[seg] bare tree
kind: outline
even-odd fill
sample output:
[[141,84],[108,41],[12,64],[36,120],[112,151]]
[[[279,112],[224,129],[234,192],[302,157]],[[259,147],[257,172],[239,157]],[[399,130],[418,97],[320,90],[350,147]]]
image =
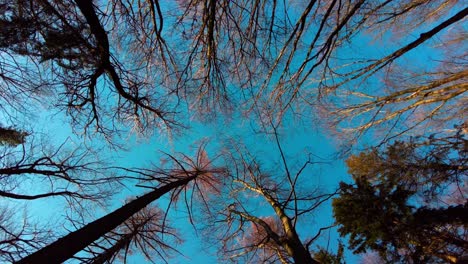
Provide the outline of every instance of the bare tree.
[[[4,260],[12,262],[37,250],[53,239],[52,226],[38,221],[34,225],[30,219],[28,214],[15,213],[7,207],[11,202],[18,208],[24,207],[28,208],[34,200],[45,200],[56,202],[53,198],[62,198],[66,202],[62,212],[81,212],[87,209],[90,204],[104,205],[114,192],[118,190],[119,182],[122,178],[113,174],[113,170],[105,168],[92,152],[83,148],[71,149],[67,141],[57,148],[51,147],[44,143],[36,143],[33,135],[29,135],[27,140],[25,134],[20,133],[22,142],[11,138],[11,133],[7,133],[6,140],[20,145],[15,146],[11,143],[0,146],[0,196],[2,200],[1,223],[0,231],[1,239],[1,254]],[[57,202],[57,208],[61,208]]]
[[423,134],[427,131],[434,133],[442,129],[449,133],[454,130],[450,128],[453,124],[459,124],[465,122],[463,114],[466,110],[466,101],[464,95],[468,91],[468,87],[465,82],[467,76],[467,72],[455,64],[448,64],[446,71],[407,74],[399,73],[397,69],[393,69],[380,88],[382,92],[370,93],[355,91],[344,93],[337,104],[326,104],[326,113],[332,116],[328,121],[334,127],[340,127],[341,131],[353,135],[360,136],[370,129],[380,131],[382,144],[409,132]]
[[[264,121],[261,109],[266,109],[281,118],[289,111],[311,113],[318,106],[324,113],[322,122],[329,122],[335,129],[350,128],[343,131],[359,136],[370,128],[389,125],[395,128],[386,135],[386,139],[416,129],[426,128],[428,122],[438,118],[440,126],[447,126],[449,117],[461,119],[465,104],[462,95],[467,91],[463,84],[465,78],[463,54],[452,54],[443,59],[443,63],[435,61],[425,69],[415,69],[413,76],[402,76],[396,69],[408,73],[408,62],[396,67],[411,51],[427,47],[431,42],[438,41],[444,50],[459,50],[461,39],[455,39],[457,31],[468,10],[454,1],[423,0],[419,1],[309,1],[305,3],[222,1],[208,1],[180,1],[180,7],[183,12],[175,28],[189,44],[185,49],[189,51],[183,54],[186,60],[182,67],[182,80],[177,88],[187,99],[189,105],[203,113],[241,106],[241,111],[255,113],[260,122],[268,123],[268,118]],[[364,33],[371,33],[370,37],[384,40],[391,51],[382,56],[370,57],[366,51],[361,59],[349,50],[363,42]],[[392,40],[379,32],[396,31]],[[415,32],[416,38],[408,37],[409,32]],[[348,122],[354,125],[358,122],[358,127],[348,127]],[[432,23],[430,29],[422,26],[427,23]],[[408,121],[408,116],[415,117]]]
[[[29,138],[27,142],[17,147],[5,146],[0,148],[0,181],[2,184],[0,191],[0,196],[7,199],[24,200],[33,200],[51,197],[62,197],[66,199],[71,207],[79,207],[80,202],[85,200],[103,203],[104,198],[110,197],[112,186],[118,183],[121,178],[113,174],[112,170],[106,169],[103,165],[91,151],[83,148],[68,149],[67,142],[54,149],[44,144],[34,142],[33,138]],[[29,186],[35,186],[33,189]]]
[[165,218],[165,212],[156,207],[147,206],[143,209],[112,231],[86,249],[92,257],[76,257],[83,263],[111,263],[117,259],[125,261],[130,254],[141,253],[147,260],[153,262],[155,255],[166,262],[170,252],[180,252],[175,248],[176,243],[181,243],[178,235],[173,227],[171,227]]
[[[361,84],[368,79],[374,82],[396,62],[418,48],[423,47],[449,29],[460,24],[468,11],[454,1],[429,0],[413,1],[367,1],[363,0],[327,1],[312,0],[304,3],[273,1],[179,1],[175,9],[152,0],[139,0],[132,4],[119,0],[108,1],[104,3],[80,0],[70,2],[46,0],[36,1],[10,0],[8,5],[2,5],[3,14],[1,18],[3,34],[0,44],[4,58],[2,79],[10,92],[1,98],[14,103],[13,95],[17,92],[24,94],[52,92],[60,96],[56,104],[66,110],[75,125],[90,133],[97,131],[110,139],[113,133],[123,129],[122,124],[130,124],[138,132],[147,133],[155,128],[174,128],[184,124],[185,116],[175,116],[182,108],[195,109],[200,118],[237,109],[244,113],[255,113],[260,122],[265,121],[256,113],[268,102],[271,111],[281,117],[290,110],[309,110],[325,95],[333,92],[358,95],[365,92]],[[413,39],[402,33],[388,44],[393,51],[378,58],[341,56],[352,47],[358,45],[366,32],[380,32],[383,28],[398,31],[401,26],[420,37]],[[430,97],[443,93],[435,103],[431,98],[422,100],[433,109],[463,93],[465,88],[461,87],[452,92],[446,90],[453,84],[463,80],[464,71],[456,70],[440,71],[434,68],[427,72],[435,77],[428,81],[423,78],[415,85],[404,87],[400,91],[408,91],[446,81],[431,90]],[[382,120],[398,118],[401,112],[411,111],[414,107],[403,106]],[[448,41],[443,49],[454,49],[455,42]],[[423,25],[434,20],[433,26],[427,30]],[[360,108],[363,113],[369,107],[366,101]],[[12,74],[34,72],[32,79],[25,74]],[[370,94],[369,96],[384,97],[388,94]],[[378,38],[386,38],[380,34],[372,34]],[[337,109],[348,108],[339,104]]]
[[[352,132],[353,140],[372,130],[384,127],[384,136],[377,141],[383,144],[408,133],[439,129],[451,133],[454,123],[466,130],[466,53],[461,47],[464,43],[462,23],[468,13],[468,8],[455,0],[388,0],[374,1],[358,0],[304,1],[182,0],[171,6],[156,0],[110,0],[106,1],[84,0],[4,0],[0,5],[0,109],[8,124],[1,127],[0,197],[24,201],[63,196],[72,206],[86,200],[101,201],[108,193],[108,184],[132,178],[103,173],[101,165],[90,159],[89,150],[80,149],[67,151],[61,146],[52,151],[24,140],[24,136],[13,128],[27,116],[33,116],[39,106],[66,113],[75,131],[89,137],[97,132],[113,145],[125,145],[119,138],[123,130],[144,134],[186,127],[193,116],[210,122],[213,115],[244,117],[252,116],[268,133],[272,118],[281,121],[293,116],[319,118],[339,132]],[[234,144],[227,155],[232,180],[229,184],[233,202],[220,217],[226,232],[223,237],[225,253],[233,258],[244,256],[249,260],[316,263],[311,245],[326,227],[320,229],[307,240],[299,236],[298,223],[334,195],[302,189],[302,176],[313,162],[310,158],[294,171],[279,142],[277,126],[273,125],[273,137],[280,154],[281,173],[265,171],[260,161],[241,146]],[[214,214],[212,194],[221,195],[225,182],[218,177],[227,173],[224,169],[215,167],[204,151],[197,151],[196,158],[168,156],[177,169],[124,169],[110,166],[107,171],[120,170],[130,174],[138,174],[139,186],[150,188],[152,192],[129,203],[135,207],[121,207],[121,215],[104,228],[86,225],[83,230],[91,229],[94,236],[63,255],[61,260],[67,259],[97,239],[107,239],[102,258],[113,257],[116,250],[129,245],[129,238],[118,227],[163,194],[171,193],[169,207],[180,200],[187,206],[191,223],[195,223],[192,213],[199,209]],[[272,210],[271,216],[256,215],[244,204],[245,193],[261,197]],[[408,60],[415,52],[430,53],[426,50],[439,52],[423,68]],[[367,38],[384,42],[383,49],[374,50]],[[50,248],[66,248],[60,240]],[[38,178],[45,183],[30,189]],[[81,237],[83,233],[77,232],[67,237]]]
[[[118,122],[135,122],[147,129],[157,126],[171,127],[177,123],[171,117],[171,111],[162,110],[165,102],[157,100],[158,94],[147,88],[153,83],[148,83],[139,71],[126,69],[126,65],[122,64],[113,53],[107,32],[100,20],[101,10],[91,1],[37,1],[9,0],[7,4],[2,5],[2,36],[1,43],[2,55],[6,58],[2,66],[6,69],[2,79],[8,86],[12,92],[6,95],[5,100],[12,101],[11,94],[26,91],[34,92],[45,86],[59,98],[52,104],[65,109],[72,119],[72,123],[90,133],[98,132],[110,139],[112,132],[118,131],[119,126]],[[38,78],[34,75],[28,76],[25,67],[31,63],[36,65]]]
[[[144,170],[135,171],[141,175],[143,180],[152,182],[155,187],[149,187],[153,190],[133,200],[114,211],[61,238],[36,252],[24,258],[16,263],[34,263],[46,261],[50,263],[61,263],[70,258],[113,230],[127,221],[132,221],[138,212],[144,213],[143,209],[156,200],[167,193],[172,193],[171,200],[176,201],[179,195],[185,193],[186,198],[187,187],[190,183],[195,194],[199,186],[204,186],[213,179],[223,177],[224,169],[209,166],[205,163],[199,164],[199,153],[195,159],[187,159],[188,157],[182,154],[182,159],[177,159],[173,156],[169,155],[172,167],[165,169]],[[144,232],[137,235],[144,236]],[[110,250],[116,250],[117,247]],[[144,229],[138,230],[143,232]],[[198,151],[205,151],[201,149]]]
[[[423,134],[427,132],[434,132],[443,129],[450,133],[453,124],[464,123],[463,114],[466,109],[466,101],[464,97],[467,90],[466,81],[467,73],[464,68],[466,54],[458,48],[463,41],[456,37],[460,24],[468,13],[468,9],[464,8],[449,16],[447,12],[454,2],[441,3],[441,6],[426,5],[424,0],[414,6],[409,6],[408,13],[404,14],[406,20],[389,22],[384,23],[389,28],[397,27],[401,22],[403,27],[412,29],[420,25],[424,21],[417,21],[417,17],[408,17],[413,12],[422,12],[430,19],[438,21],[434,26],[420,34],[417,38],[380,59],[362,60],[365,66],[356,66],[346,73],[342,72],[336,76],[339,81],[329,87],[327,91],[335,93],[328,97],[323,97],[321,108],[326,121],[334,128],[350,137],[359,137],[369,130],[380,133],[381,143],[388,142],[397,137],[408,134]],[[404,59],[408,53],[434,41],[443,52],[437,60],[432,61],[423,67],[414,65],[409,61]],[[410,19],[415,19],[414,24],[409,24]],[[351,63],[360,65],[359,61]]]
[[[269,263],[319,263],[314,257],[315,252],[310,248],[323,231],[332,228],[333,224],[318,229],[315,234],[309,233],[303,238],[299,232],[299,226],[307,224],[312,214],[323,204],[336,194],[335,192],[327,194],[313,187],[308,188],[304,174],[310,173],[309,167],[315,163],[310,156],[302,165],[294,167],[289,161],[280,144],[276,129],[274,126],[274,135],[279,152],[279,168],[274,169],[262,167],[262,163],[255,158],[251,153],[237,142],[233,142],[232,147],[226,154],[233,183],[228,184],[229,197],[217,218],[217,231],[222,242],[222,253],[224,257],[233,261],[240,259],[250,263],[264,262]],[[255,209],[252,204],[265,203],[266,211]],[[228,201],[232,202],[229,206]]]
[[25,256],[42,247],[47,243],[52,234],[51,231],[33,224],[24,211],[22,216],[18,216],[20,212],[4,205],[0,210],[0,260],[7,262],[13,262],[18,259]]

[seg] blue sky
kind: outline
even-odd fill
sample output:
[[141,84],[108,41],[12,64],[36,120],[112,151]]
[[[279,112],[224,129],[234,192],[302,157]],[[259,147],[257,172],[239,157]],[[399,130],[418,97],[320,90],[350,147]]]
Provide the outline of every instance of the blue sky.
[[[251,152],[259,156],[266,166],[277,168],[281,176],[280,154],[272,136],[261,133],[258,123],[249,117],[236,113],[229,118],[214,118],[204,122],[189,117],[193,114],[183,101],[179,108],[183,116],[190,116],[183,121],[190,128],[172,136],[157,131],[149,137],[139,137],[134,134],[125,132],[118,136],[117,142],[125,146],[127,150],[113,149],[98,136],[83,138],[79,131],[72,131],[69,117],[53,108],[41,108],[40,112],[32,114],[32,118],[24,119],[24,126],[34,131],[38,140],[43,139],[53,145],[59,145],[66,141],[66,147],[72,149],[83,144],[98,149],[98,157],[109,163],[124,167],[146,167],[153,163],[157,164],[166,153],[182,153],[193,154],[195,143],[208,138],[209,142],[207,149],[210,157],[216,156],[226,142],[233,138],[246,145]],[[324,192],[332,192],[340,181],[351,181],[350,177],[346,172],[344,161],[336,155],[342,143],[347,140],[347,135],[340,139],[328,130],[318,125],[317,119],[323,118],[310,109],[303,112],[304,116],[295,119],[287,114],[278,130],[279,138],[290,166],[297,168],[311,154],[318,163],[304,173],[304,188],[318,188]],[[175,254],[169,263],[217,263],[216,248],[207,246],[213,243],[200,232],[196,232],[189,222],[185,211],[182,206],[177,209],[171,208],[168,221],[177,229],[185,243],[177,247],[184,256]],[[392,33],[387,31],[382,40],[372,41],[368,33],[357,36],[351,46],[345,48],[338,54],[347,57],[378,57],[392,52],[396,46],[392,41]],[[65,204],[63,200],[56,198],[29,202],[26,210],[33,220],[61,225],[67,212],[61,209]],[[439,39],[435,38],[423,46],[411,52],[401,61],[403,65],[408,64],[415,69],[432,68],[436,63],[428,59],[435,60],[441,56],[441,51],[437,46]],[[330,203],[326,203],[306,220],[310,225],[298,226],[298,232],[304,237],[314,235],[319,228],[333,223]],[[130,182],[115,195],[108,208],[95,208],[97,217],[117,208],[129,197],[144,194],[146,190]],[[334,228],[329,232],[325,232],[316,244],[325,247],[329,244],[332,252],[336,249],[339,238]],[[353,150],[371,146],[376,136],[370,133],[363,136]],[[363,88],[381,94],[379,83],[382,79],[372,79],[364,84]],[[417,31],[399,39],[399,46],[412,40],[432,25],[428,24],[423,26],[421,32]],[[252,208],[257,208],[259,216],[269,214],[268,209],[264,210],[257,200],[252,199]],[[143,257],[137,254],[130,257],[128,263],[146,263]],[[359,258],[347,250],[346,257],[348,263],[357,263]],[[163,206],[167,203],[166,197],[154,203]],[[66,233],[65,229],[55,228],[60,234]],[[163,6],[163,9],[171,10],[172,6]],[[20,206],[11,201],[8,206]],[[279,78],[276,74],[271,80]],[[164,30],[171,30],[169,25]],[[306,37],[304,41],[311,41]]]
[[[129,133],[122,141],[129,147],[129,151],[117,151],[106,148],[103,144],[105,152],[100,157],[120,166],[130,167],[146,167],[151,163],[157,163],[164,156],[163,152],[171,153],[179,152],[193,154],[194,143],[209,137],[208,156],[214,156],[223,143],[233,137],[241,137],[252,153],[258,153],[264,162],[273,161],[278,164],[280,156],[276,146],[270,136],[252,131],[253,125],[247,125],[243,122],[232,121],[228,124],[205,124],[193,122],[189,133],[180,138],[169,140],[165,136],[155,135],[150,138],[139,138]],[[308,152],[316,155],[313,159],[323,163],[312,167],[303,177],[311,186],[318,187],[325,191],[333,191],[340,180],[349,180],[343,162],[339,160],[334,160],[336,146],[328,135],[319,132],[309,124],[302,122],[300,126],[293,122],[284,122],[289,125],[280,128],[279,133],[281,144],[291,166],[301,164],[306,160]],[[200,232],[196,232],[189,222],[183,206],[170,209],[169,221],[178,231],[185,243],[176,247],[183,255],[174,254],[168,263],[214,263],[218,262],[216,247],[206,247],[216,241],[211,241]],[[72,135],[65,118],[60,114],[47,115],[45,108],[40,119],[42,124],[37,123],[37,128],[43,128],[41,135],[49,135],[48,139],[55,145],[67,140],[69,148],[81,144],[79,139]],[[57,209],[65,205],[63,200],[58,199],[39,200],[28,205],[28,213],[37,221],[46,221],[50,224],[55,221],[61,225],[65,212]],[[323,206],[307,221],[311,221],[311,225],[298,227],[298,231],[303,234],[312,235],[321,227],[330,225],[332,221],[330,204]],[[113,199],[110,207],[105,210],[98,209],[96,216],[104,214],[121,206],[123,201],[129,197],[146,193],[146,189],[136,187],[132,184],[127,184]],[[323,237],[316,244],[325,247],[330,233],[330,249],[335,249],[338,236],[335,231],[324,233]],[[146,263],[144,258],[136,254],[128,259],[130,263]],[[163,208],[165,197],[155,203]],[[269,209],[259,211],[259,216],[268,214]],[[87,144],[100,144],[90,140]],[[350,260],[355,259],[347,252]]]

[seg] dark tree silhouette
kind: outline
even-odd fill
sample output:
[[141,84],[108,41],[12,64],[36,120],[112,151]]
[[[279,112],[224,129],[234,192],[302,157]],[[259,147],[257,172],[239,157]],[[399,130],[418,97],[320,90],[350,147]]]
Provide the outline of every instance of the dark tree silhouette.
[[113,212],[101,218],[96,220],[80,229],[69,234],[61,238],[55,242],[22,259],[15,263],[41,263],[45,262],[52,263],[61,263],[66,260],[73,257],[73,255],[84,249],[93,242],[103,236],[117,227],[138,212],[163,195],[173,190],[186,184],[198,176],[194,175],[182,179],[176,180],[154,190],[132,201]]
[[17,263],[39,263],[43,262],[54,263],[61,263],[66,260],[72,258],[75,254],[89,246],[92,243],[126,222],[131,220],[139,212],[166,193],[173,192],[171,199],[176,199],[179,194],[187,191],[187,186],[191,183],[191,189],[199,189],[199,186],[205,186],[214,179],[222,176],[225,171],[224,169],[212,167],[210,162],[208,165],[205,161],[200,162],[199,158],[204,149],[200,149],[197,153],[197,157],[193,160],[184,155],[185,160],[178,160],[169,155],[177,169],[143,170],[139,171],[144,180],[150,180],[159,182],[160,186],[153,188],[154,190],[135,199],[113,212],[106,215],[63,237],[34,253],[18,261]]
[[[466,184],[466,141],[462,135],[458,134],[452,138],[439,138],[433,137],[424,142],[416,141],[407,143],[396,142],[383,151],[376,149],[361,153],[348,159],[349,171],[355,179],[354,185],[342,183],[340,197],[333,200],[334,215],[339,227],[341,235],[350,235],[349,246],[358,254],[372,249],[389,261],[410,261],[414,263],[437,263],[441,262],[457,263],[465,256],[468,244],[464,228],[468,222],[468,207],[464,191],[458,187]],[[458,203],[450,202],[447,196],[458,196],[465,197]]]
[[2,260],[13,262],[37,250],[52,240],[56,234],[57,229],[47,224],[40,225],[29,218],[36,215],[21,214],[18,210],[14,212],[10,210],[13,206],[17,208],[33,206],[35,200],[45,200],[52,203],[61,204],[53,198],[60,198],[66,201],[63,212],[80,213],[91,205],[104,205],[111,196],[117,190],[122,177],[115,174],[115,170],[105,168],[92,152],[83,148],[68,149],[71,142],[64,142],[61,146],[54,148],[44,143],[36,143],[34,135],[30,135],[26,141],[24,134],[14,131],[14,135],[20,135],[23,142],[15,142],[18,146],[12,146],[12,138],[9,134],[8,144],[0,146],[0,197],[2,201],[2,217],[0,229]]
[[115,229],[107,234],[102,238],[95,242],[85,250],[88,254],[83,257],[76,257],[83,263],[111,263],[117,259],[126,261],[127,257],[135,252],[141,252],[149,262],[155,260],[155,255],[167,262],[169,251],[180,252],[171,243],[181,243],[175,230],[165,221],[164,212],[159,208],[152,206],[147,206]]
[[[119,131],[116,122],[134,122],[141,131],[154,126],[171,126],[177,123],[170,118],[171,112],[162,110],[164,102],[157,101],[157,93],[147,89],[149,85],[137,71],[128,70],[114,56],[108,35],[100,20],[100,11],[93,1],[37,1],[9,0],[7,4],[2,4],[2,13],[0,19],[2,26],[2,36],[0,46],[5,62],[1,64],[5,69],[1,79],[11,93],[6,93],[1,98],[10,103],[12,112],[18,103],[18,96],[13,96],[14,92],[27,96],[36,93],[53,93],[59,100],[51,104],[65,109],[72,119],[72,123],[88,133],[97,132],[112,140],[112,133]],[[117,95],[117,100],[111,100],[109,96]],[[29,66],[28,60],[34,62],[34,66]]]
[[4,146],[5,145],[14,147],[15,146],[25,143],[25,139],[28,134],[27,132],[17,130],[13,128],[8,128],[0,127],[0,146]]
[[[51,197],[64,197],[69,203],[70,207],[78,207],[81,201],[85,200],[99,202],[111,195],[110,187],[119,182],[122,178],[109,169],[106,169],[103,165],[91,151],[83,148],[67,149],[68,142],[65,142],[60,146],[55,149],[41,143],[37,143],[31,138],[30,142],[25,143],[15,148],[8,146],[4,146],[0,147],[0,181],[3,185],[0,189],[0,197],[18,200],[33,200]],[[32,189],[28,188],[29,184],[40,182],[44,183]]]
[[[52,232],[33,223],[26,213],[26,209],[22,212],[18,210],[18,206],[14,208],[3,205],[0,209],[0,261],[11,263],[20,257],[24,257],[36,250],[44,246],[50,239]],[[21,218],[21,221],[16,220]]]
[[332,253],[328,251],[324,248],[320,248],[314,255],[314,259],[316,259],[319,263],[334,264],[344,264],[344,246],[340,241],[338,244],[338,248],[336,254]]

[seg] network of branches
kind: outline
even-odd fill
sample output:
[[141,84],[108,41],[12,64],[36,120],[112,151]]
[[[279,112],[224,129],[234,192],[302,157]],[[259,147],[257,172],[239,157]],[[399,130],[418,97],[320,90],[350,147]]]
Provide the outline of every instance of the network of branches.
[[[0,0],[0,211],[0,260],[21,263],[60,263],[69,260],[79,263],[126,262],[130,255],[139,254],[151,262],[168,262],[171,256],[185,254],[177,249],[183,238],[177,231],[178,221],[171,220],[173,213],[182,210],[193,228],[216,243],[220,261],[255,263],[344,263],[347,247],[357,254],[376,254],[382,263],[463,263],[468,260],[467,214],[467,123],[464,114],[468,110],[467,91],[466,19],[468,8],[461,0],[311,0],[307,1],[249,0],[181,0],[170,2],[155,0]],[[314,183],[324,160],[311,152],[291,154],[288,149],[289,128],[303,125],[306,131],[320,130],[337,144],[335,159],[346,159],[350,179],[327,188]],[[207,139],[198,140],[193,155],[163,152],[160,159],[149,155],[151,165],[135,167],[117,162],[111,154],[132,149],[126,140],[134,136],[150,138],[154,135],[185,143],[195,130],[193,122],[208,127],[224,127],[223,135],[204,135]],[[45,224],[33,218],[34,210],[11,210],[14,205],[37,208],[41,202],[62,205],[63,213],[57,223]],[[55,136],[42,133],[48,123],[39,121],[41,113],[60,118],[71,132],[64,142],[53,141]],[[268,155],[261,155],[249,142],[248,133],[260,134]],[[316,225],[321,213],[332,206],[335,219]],[[249,126],[251,131],[240,137],[227,128]],[[331,231],[339,233],[346,242],[330,240]],[[122,199],[119,195],[130,188],[133,197]]]

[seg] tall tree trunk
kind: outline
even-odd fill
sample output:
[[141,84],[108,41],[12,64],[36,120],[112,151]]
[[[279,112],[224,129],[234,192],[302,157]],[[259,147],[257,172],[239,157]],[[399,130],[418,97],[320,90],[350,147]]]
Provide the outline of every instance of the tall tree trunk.
[[141,230],[148,222],[153,219],[147,218],[145,220],[130,228],[130,232],[118,236],[120,236],[115,243],[93,258],[89,263],[94,264],[98,264],[111,263],[112,258],[120,251],[128,248],[133,239],[139,234]]
[[197,177],[196,175],[169,183],[132,201],[111,213],[61,238],[51,244],[28,256],[17,262],[19,264],[29,264],[46,263],[50,264],[61,263],[70,258],[93,242],[112,230],[149,204],[168,192],[176,188],[184,185]]

